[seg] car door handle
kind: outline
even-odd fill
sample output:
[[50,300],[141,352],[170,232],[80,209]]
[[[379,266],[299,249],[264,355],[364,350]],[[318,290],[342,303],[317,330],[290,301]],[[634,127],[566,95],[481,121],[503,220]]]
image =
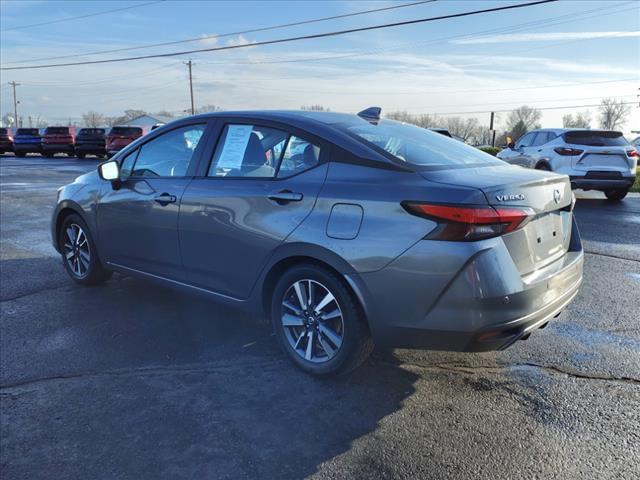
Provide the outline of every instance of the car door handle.
[[171,195],[167,193],[162,193],[162,194],[154,198],[154,201],[164,206],[169,204],[170,203],[174,203],[177,201],[177,197],[175,195]]
[[285,204],[291,202],[295,202],[300,201],[304,198],[302,193],[293,192],[289,190],[283,190],[278,192],[269,194],[268,198],[280,204]]

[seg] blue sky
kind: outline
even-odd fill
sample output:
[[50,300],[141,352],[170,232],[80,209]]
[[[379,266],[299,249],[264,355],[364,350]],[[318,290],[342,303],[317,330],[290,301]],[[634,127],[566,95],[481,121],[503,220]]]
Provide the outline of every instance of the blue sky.
[[[21,115],[40,116],[54,122],[77,118],[90,109],[114,116],[126,108],[181,112],[189,106],[186,60],[193,59],[196,105],[215,104],[227,109],[268,108],[298,108],[302,105],[322,104],[336,111],[356,111],[370,105],[416,113],[458,114],[488,122],[489,110],[506,110],[524,104],[542,108],[596,104],[604,97],[613,96],[632,102],[640,91],[640,2],[627,0],[583,1],[572,0],[502,12],[300,42],[142,61],[35,70],[1,71],[0,114],[13,110],[9,80],[23,83],[18,88]],[[14,67],[27,60],[142,45],[224,33],[394,5],[387,1],[309,1],[245,2],[167,1],[99,16],[22,29],[16,27],[145,3],[145,1],[29,1],[1,0],[0,7],[1,65]],[[500,1],[441,1],[314,24],[149,49],[84,57],[91,59],[193,49],[259,41],[520,3],[526,0]],[[543,110],[543,126],[560,126],[562,115],[590,109],[596,127],[597,108]],[[625,130],[640,129],[640,109],[635,107]]]

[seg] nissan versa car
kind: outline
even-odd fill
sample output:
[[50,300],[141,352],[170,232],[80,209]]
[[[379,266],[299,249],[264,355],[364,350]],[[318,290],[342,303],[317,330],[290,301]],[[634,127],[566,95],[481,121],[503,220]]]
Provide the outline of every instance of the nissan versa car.
[[327,375],[350,370],[363,361],[376,343],[384,346],[463,351],[485,351],[506,348],[556,317],[577,293],[582,280],[583,250],[572,212],[574,203],[568,176],[512,166],[460,142],[429,130],[379,118],[380,110],[373,107],[355,115],[321,112],[217,112],[171,122],[124,148],[116,157],[60,189],[51,227],[54,247],[60,252],[66,272],[78,283],[88,285],[106,281],[113,271],[153,280],[270,316],[279,343],[295,364],[313,375]]
[[639,153],[623,136],[621,132],[601,130],[569,129],[544,129],[528,132],[515,143],[498,153],[497,157],[510,163],[526,167],[552,171],[569,175],[573,188],[602,191],[608,199],[616,201],[621,200],[625,197],[635,181]]
[[38,128],[17,128],[13,141],[14,150],[15,156],[22,157],[29,153],[42,153],[41,136]]

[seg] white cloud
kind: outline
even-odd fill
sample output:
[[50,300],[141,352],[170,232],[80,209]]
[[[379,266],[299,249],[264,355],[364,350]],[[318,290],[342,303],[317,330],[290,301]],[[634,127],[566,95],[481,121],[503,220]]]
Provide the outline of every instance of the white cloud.
[[607,32],[561,32],[539,33],[526,33],[504,34],[472,38],[465,38],[453,40],[449,43],[458,44],[483,44],[502,43],[525,42],[547,41],[568,40],[575,40],[605,38],[640,37],[640,31],[609,31]]

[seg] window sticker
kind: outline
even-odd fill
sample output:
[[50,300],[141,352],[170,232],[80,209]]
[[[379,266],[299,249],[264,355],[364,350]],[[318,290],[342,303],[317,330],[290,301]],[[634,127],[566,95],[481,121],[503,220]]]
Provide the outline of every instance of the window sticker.
[[217,168],[236,169],[241,168],[245,152],[252,132],[253,126],[249,125],[229,125],[227,128],[227,133],[222,153],[217,163]]

